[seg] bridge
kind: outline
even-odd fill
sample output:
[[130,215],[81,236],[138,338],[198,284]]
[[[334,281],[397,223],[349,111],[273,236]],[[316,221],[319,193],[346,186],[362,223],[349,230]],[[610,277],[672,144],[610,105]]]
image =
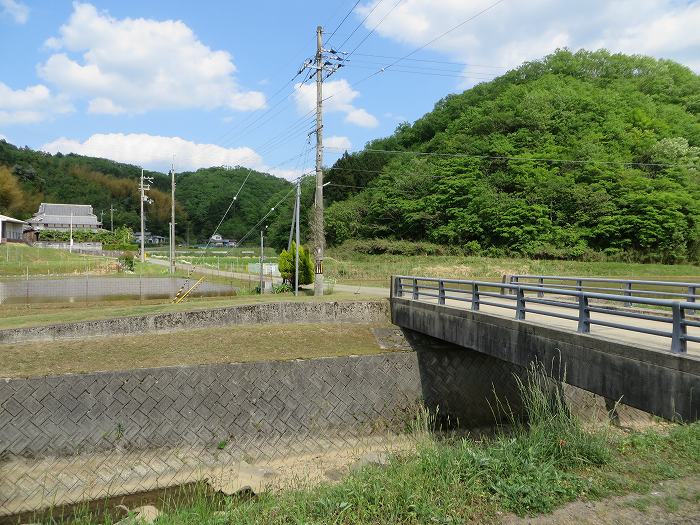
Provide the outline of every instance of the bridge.
[[700,418],[700,284],[693,283],[531,275],[515,275],[496,282],[405,276],[392,277],[390,297],[392,320],[398,326],[522,367],[534,362],[542,363],[552,377],[583,389],[670,420],[694,421]]

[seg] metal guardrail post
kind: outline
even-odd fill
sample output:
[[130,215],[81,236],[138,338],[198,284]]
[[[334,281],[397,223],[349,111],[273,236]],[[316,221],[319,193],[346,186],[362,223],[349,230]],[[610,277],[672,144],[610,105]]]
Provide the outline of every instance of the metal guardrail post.
[[516,297],[516,320],[525,320],[525,311],[526,307],[524,291],[522,288],[518,287],[515,289]]
[[576,283],[576,289],[578,292],[582,292],[582,280],[577,280]]
[[[510,279],[510,284],[515,284],[515,285],[519,284],[519,280],[518,276],[511,276]],[[513,294],[517,293],[515,292],[511,289],[510,293]]]
[[696,302],[695,295],[697,294],[698,288],[694,286],[690,286],[689,288],[688,286],[688,302]]
[[[505,273],[502,277],[502,284],[505,284],[510,282],[510,276],[506,274]],[[500,295],[504,296],[505,294],[506,296],[506,289],[505,287],[501,287],[500,290]]]
[[[543,289],[544,285],[544,278],[542,277],[540,277],[538,281],[541,288],[542,287]],[[540,291],[537,292],[537,297],[544,297],[544,292]]]
[[480,301],[479,288],[477,284],[473,282],[472,287],[472,296],[471,309],[477,312],[480,308]]
[[579,298],[579,313],[578,326],[577,331],[580,333],[590,333],[590,311],[588,301],[588,297],[582,293]]
[[413,289],[412,298],[415,300],[419,299],[418,280],[414,278],[413,281]]
[[444,281],[440,280],[438,284],[438,304],[440,305],[444,305],[445,303],[445,288]]
[[672,334],[671,351],[675,353],[683,353],[687,352],[687,342],[685,338],[687,334],[687,327],[684,322],[685,312],[680,303],[672,303],[672,312],[673,316],[672,323],[673,329]]
[[[631,282],[627,282],[626,284],[625,282],[625,290],[624,295],[630,297],[632,296],[632,284]],[[633,303],[629,302],[625,302],[624,304],[623,302],[623,306],[627,307],[631,307]]]

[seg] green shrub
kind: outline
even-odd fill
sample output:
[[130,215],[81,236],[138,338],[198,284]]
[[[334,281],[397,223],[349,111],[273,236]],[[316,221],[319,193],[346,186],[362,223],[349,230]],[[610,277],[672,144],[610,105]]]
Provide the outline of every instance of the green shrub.
[[135,257],[134,253],[130,252],[124,252],[118,259],[118,263],[120,267],[121,271],[128,271],[133,272],[135,269]]
[[272,294],[277,294],[293,292],[293,286],[288,283],[284,282],[284,283],[273,285],[272,290]]
[[[279,270],[285,282],[293,286],[295,279],[296,268],[295,261],[296,244],[293,241],[290,250],[282,250],[278,258]],[[314,282],[314,265],[312,261],[308,250],[301,246],[299,248],[299,276],[298,285],[306,285]]]

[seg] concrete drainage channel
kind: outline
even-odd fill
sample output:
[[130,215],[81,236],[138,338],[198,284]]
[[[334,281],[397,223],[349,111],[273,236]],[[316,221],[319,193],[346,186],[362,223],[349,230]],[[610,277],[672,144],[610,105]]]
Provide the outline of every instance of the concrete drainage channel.
[[[196,482],[205,481],[214,497],[267,488],[282,489],[300,480],[310,483],[341,480],[356,464],[385,461],[386,454],[412,450],[426,429],[413,425],[423,406],[468,429],[494,424],[495,385],[499,401],[519,414],[520,406],[516,380],[524,371],[492,357],[398,329],[377,329],[378,345],[387,352],[374,355],[283,361],[213,364],[0,380],[0,524],[32,520],[37,512],[52,506],[55,515],[92,502],[94,508],[124,504],[130,508],[166,497],[185,498]],[[305,323],[388,322],[387,302],[309,303],[267,303],[188,313],[167,314],[3,332],[0,341],[43,340],[73,337],[90,327],[93,334],[108,335],[253,323],[292,322]]]

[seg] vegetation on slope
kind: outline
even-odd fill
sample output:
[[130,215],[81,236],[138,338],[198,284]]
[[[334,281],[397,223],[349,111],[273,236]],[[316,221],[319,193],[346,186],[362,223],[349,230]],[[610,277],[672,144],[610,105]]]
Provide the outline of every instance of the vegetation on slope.
[[[0,212],[24,219],[36,212],[40,202],[61,202],[92,205],[95,213],[103,219],[105,227],[110,227],[110,206],[114,206],[114,225],[131,227],[134,231],[140,230],[138,183],[142,171],[139,167],[103,159],[71,154],[50,154],[25,148],[18,148],[0,139]],[[233,197],[248,176],[245,186],[221,226],[220,233],[226,238],[238,239],[257,223],[267,211],[285,195],[292,186],[288,181],[263,173],[240,167],[231,168],[215,167],[177,174],[176,205],[177,236],[194,244],[209,238],[226,211]],[[170,213],[170,177],[165,174],[147,171],[146,175],[155,178],[148,195],[154,202],[146,205],[147,229],[154,233],[167,236]],[[275,233],[276,246],[282,247],[282,237],[286,248],[286,234],[281,234],[288,226],[292,214],[290,197],[279,214],[274,214],[269,221],[270,231]]]
[[329,198],[334,202],[327,211],[328,242],[339,244],[351,238],[385,238],[426,241],[457,246],[466,253],[513,254],[555,258],[584,258],[603,251],[608,257],[628,253],[638,260],[671,262],[700,259],[700,77],[685,67],[671,61],[637,56],[612,55],[605,51],[559,51],[542,60],[528,63],[496,79],[439,101],[434,110],[412,124],[401,124],[391,137],[370,142],[364,151],[341,157],[329,172]]

